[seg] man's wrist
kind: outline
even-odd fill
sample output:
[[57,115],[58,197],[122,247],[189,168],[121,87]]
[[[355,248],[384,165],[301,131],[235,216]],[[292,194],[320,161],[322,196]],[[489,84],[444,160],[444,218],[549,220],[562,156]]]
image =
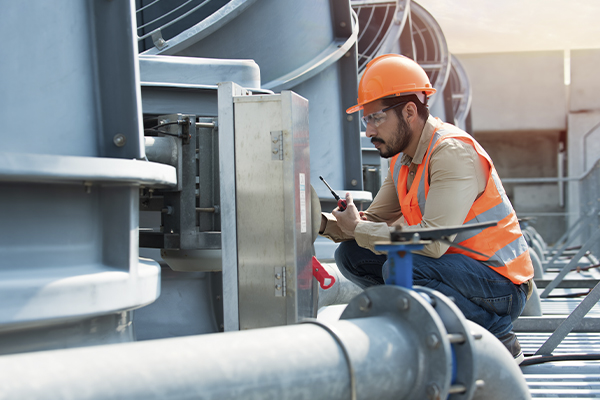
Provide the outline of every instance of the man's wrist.
[[324,233],[325,230],[327,225],[327,218],[324,216],[326,215],[321,214],[321,222],[320,226],[319,233],[320,234]]

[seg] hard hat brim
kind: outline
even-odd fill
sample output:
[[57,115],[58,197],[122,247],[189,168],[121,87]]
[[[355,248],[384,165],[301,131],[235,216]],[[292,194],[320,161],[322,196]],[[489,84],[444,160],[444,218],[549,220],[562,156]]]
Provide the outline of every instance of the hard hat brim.
[[395,97],[399,97],[408,93],[420,92],[424,92],[427,97],[429,97],[435,93],[436,93],[436,89],[431,87],[421,88],[413,89],[409,92],[401,91],[402,92],[393,91],[386,93],[382,94],[381,96],[371,100],[363,102],[359,102],[358,104],[351,107],[346,110],[346,114],[351,114],[360,110],[364,109],[364,105],[370,102],[376,101],[385,98]]
[[364,107],[364,105],[362,104],[357,104],[347,109],[346,112],[347,114],[351,114],[363,109]]

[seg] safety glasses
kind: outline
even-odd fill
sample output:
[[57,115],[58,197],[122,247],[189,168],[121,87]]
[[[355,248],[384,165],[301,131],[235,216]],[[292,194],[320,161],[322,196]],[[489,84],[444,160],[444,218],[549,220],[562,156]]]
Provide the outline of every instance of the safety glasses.
[[364,128],[366,129],[368,124],[370,124],[375,127],[379,126],[385,122],[387,117],[386,111],[390,110],[401,105],[408,103],[410,101],[404,101],[383,109],[379,111],[362,117],[361,120]]

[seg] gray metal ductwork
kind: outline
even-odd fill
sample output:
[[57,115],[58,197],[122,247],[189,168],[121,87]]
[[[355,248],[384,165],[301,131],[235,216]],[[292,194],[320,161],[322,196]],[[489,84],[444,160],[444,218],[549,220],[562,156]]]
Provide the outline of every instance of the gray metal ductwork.
[[195,398],[218,399],[265,399],[447,399],[530,399],[527,388],[519,369],[508,352],[491,334],[466,320],[449,299],[439,293],[423,288],[419,292],[391,286],[382,286],[369,289],[352,300],[338,322],[328,324],[312,321],[291,326],[108,346],[0,357],[0,399],[62,399],[67,398],[90,399],[184,399]]
[[478,378],[485,383],[482,388],[476,391],[473,400],[526,400],[531,398],[527,384],[520,369],[515,362],[512,356],[500,341],[489,332],[480,326],[470,321],[466,322],[473,334],[481,336],[480,340],[475,341],[475,359],[477,364],[478,374]]
[[[130,310],[152,303],[160,294],[160,267],[155,261],[138,259],[138,203],[140,186],[167,188],[176,185],[175,170],[172,166],[145,161],[137,67],[137,42],[132,38],[134,8],[129,2],[83,1],[58,1],[49,4],[11,3],[2,15],[0,35],[19,38],[2,44],[3,60],[1,64],[0,116],[3,120],[0,159],[0,255],[0,354],[133,340]],[[23,121],[29,118],[39,121],[41,127],[24,132]],[[36,29],[24,28],[24,20]]]
[[[260,0],[256,1],[231,1],[219,11],[201,21],[194,26],[167,40],[164,44],[145,51],[143,55],[162,55],[224,59],[252,59],[259,65],[263,89],[275,91],[292,90],[310,101],[311,164],[312,183],[323,202],[332,198],[317,177],[322,174],[335,190],[354,190],[356,201],[370,201],[369,193],[362,193],[362,175],[358,118],[345,115],[345,110],[355,104],[357,96],[357,49],[358,22],[347,0],[305,1]],[[224,16],[228,12],[238,17],[231,21],[225,21]],[[234,79],[226,79],[247,88],[253,89]]]

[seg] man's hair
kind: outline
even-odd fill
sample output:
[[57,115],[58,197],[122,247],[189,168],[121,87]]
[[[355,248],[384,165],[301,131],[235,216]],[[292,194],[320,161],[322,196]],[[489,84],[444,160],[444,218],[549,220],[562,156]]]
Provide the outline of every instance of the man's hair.
[[[394,97],[390,98],[383,98],[382,100],[384,107],[389,107],[402,102],[411,101],[416,104],[418,116],[425,121],[427,120],[430,114],[429,111],[428,106],[422,103],[421,102],[416,95],[412,94],[411,95]],[[402,111],[404,106],[393,109],[399,118],[402,118]]]

